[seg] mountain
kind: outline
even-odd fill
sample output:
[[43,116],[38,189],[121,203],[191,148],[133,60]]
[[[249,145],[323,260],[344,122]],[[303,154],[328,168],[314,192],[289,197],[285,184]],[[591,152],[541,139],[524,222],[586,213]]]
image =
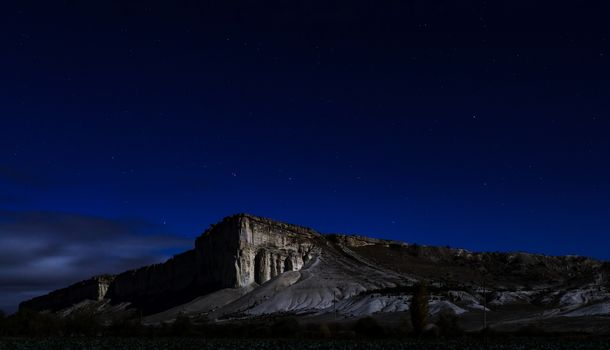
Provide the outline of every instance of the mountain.
[[471,329],[482,328],[484,316],[491,326],[500,329],[514,329],[530,324],[554,330],[580,330],[610,333],[610,263],[578,256],[559,257],[522,253],[478,253],[446,247],[432,247],[364,237],[335,234],[322,234],[312,229],[245,214],[238,214],[224,219],[206,230],[195,242],[194,249],[175,256],[164,263],[144,267],[119,274],[99,276],[21,303],[20,309],[47,310],[64,315],[84,307],[92,307],[103,313],[138,312],[148,324],[170,321],[182,314],[204,318],[213,322],[224,322],[290,314],[307,321],[326,320],[346,320],[371,315],[385,322],[396,322],[405,317],[414,284],[426,280],[432,295],[429,308],[432,317],[447,311],[458,315],[464,327]]

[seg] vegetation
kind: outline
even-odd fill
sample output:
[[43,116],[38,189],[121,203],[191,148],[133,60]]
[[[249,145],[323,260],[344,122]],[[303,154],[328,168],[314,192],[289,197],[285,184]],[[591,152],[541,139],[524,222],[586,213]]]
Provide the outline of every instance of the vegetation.
[[377,338],[385,336],[385,330],[374,318],[370,317],[365,317],[358,320],[355,324],[354,329],[356,333],[368,337]]
[[463,339],[447,341],[429,340],[337,340],[333,341],[300,339],[296,340],[240,339],[167,338],[102,338],[96,338],[4,339],[0,339],[0,349],[29,350],[52,350],[75,349],[104,350],[108,349],[127,350],[147,349],[152,350],[213,350],[217,349],[238,350],[297,350],[330,349],[377,350],[387,349],[394,350],[432,350],[441,349],[484,350],[488,349],[501,350],[516,350],[520,349],[543,350],[601,350],[610,349],[610,344],[605,340],[588,340],[590,341],[543,339],[519,339],[485,342],[468,339]]
[[453,313],[448,311],[441,314],[435,324],[436,324],[440,336],[445,337],[456,337],[463,336],[464,332],[459,324],[459,320],[457,316]]
[[293,317],[288,317],[283,319],[277,320],[271,327],[271,331],[274,336],[281,338],[288,338],[293,337],[301,332],[301,326],[297,320]]
[[[167,342],[167,338],[175,339],[177,344],[183,343],[185,339],[193,339],[191,344],[200,344],[204,340],[217,344],[223,344],[221,339],[251,339],[254,344],[278,344],[264,339],[293,339],[302,341],[306,344],[318,344],[314,340],[334,339],[332,344],[351,341],[355,344],[391,344],[390,348],[401,348],[398,344],[411,344],[411,349],[428,349],[429,344],[438,340],[445,344],[461,344],[458,340],[463,340],[469,347],[457,346],[453,349],[478,349],[476,342],[491,339],[501,344],[518,339],[535,339],[540,342],[556,340],[561,335],[565,340],[567,335],[545,333],[542,329],[530,326],[513,333],[503,333],[487,329],[480,332],[466,333],[460,328],[457,317],[451,313],[442,314],[436,321],[435,325],[427,327],[428,331],[417,333],[406,318],[397,326],[390,326],[380,323],[374,317],[365,317],[352,322],[316,323],[306,323],[292,316],[263,318],[241,323],[224,324],[212,323],[204,319],[191,318],[180,314],[174,322],[153,326],[141,325],[139,318],[110,320],[102,320],[89,310],[82,310],[61,318],[53,314],[22,311],[7,317],[0,317],[0,350],[9,349],[65,348],[110,349],[128,349],[136,344],[143,344],[140,348],[161,349]],[[587,338],[580,334],[570,334],[570,338]],[[123,345],[116,347],[112,346],[118,337]],[[79,341],[90,342],[94,345],[79,346]],[[14,345],[20,342],[32,345],[29,347]],[[425,300],[425,285],[420,289]],[[225,346],[224,349],[241,349],[240,345],[235,348]],[[228,344],[242,344],[242,342],[232,341]],[[191,343],[186,342],[184,347],[188,349]],[[426,321],[417,321],[426,326]],[[378,342],[367,342],[374,338]],[[543,349],[555,349],[555,347],[547,347]],[[254,347],[262,350],[266,347]],[[590,344],[588,339],[584,344]],[[20,340],[15,344],[14,339]]]
[[429,295],[427,286],[426,282],[422,282],[417,285],[416,289],[411,301],[410,308],[411,323],[415,334],[420,336],[424,332],[428,323],[428,309]]
[[191,336],[195,335],[194,325],[191,320],[188,316],[183,314],[179,314],[175,320],[171,325],[171,330],[170,334],[173,336]]

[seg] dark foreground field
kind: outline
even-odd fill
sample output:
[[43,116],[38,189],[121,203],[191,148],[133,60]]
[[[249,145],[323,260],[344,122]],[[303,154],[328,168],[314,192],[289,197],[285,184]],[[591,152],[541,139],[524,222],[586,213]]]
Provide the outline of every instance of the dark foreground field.
[[192,349],[203,350],[280,350],[325,349],[359,349],[363,350],[400,349],[429,350],[443,349],[468,350],[488,349],[507,350],[580,350],[593,350],[610,349],[610,342],[606,339],[554,339],[550,338],[532,339],[521,338],[496,340],[469,339],[451,340],[344,340],[276,340],[246,339],[233,340],[227,339],[175,338],[53,338],[44,339],[23,338],[0,339],[0,349],[29,350],[43,349],[48,350],[139,350],[143,349],[150,350]]

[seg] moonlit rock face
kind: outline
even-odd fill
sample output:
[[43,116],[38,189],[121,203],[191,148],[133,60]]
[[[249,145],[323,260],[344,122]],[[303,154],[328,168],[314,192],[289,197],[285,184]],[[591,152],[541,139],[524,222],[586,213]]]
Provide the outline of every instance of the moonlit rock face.
[[450,312],[456,315],[464,314],[468,311],[448,301],[444,300],[438,300],[436,301],[431,301],[429,307],[429,313],[432,315],[438,315],[444,312]]
[[212,286],[212,288],[236,288],[249,286],[253,283],[261,284],[285,272],[299,270],[307,260],[311,259],[313,254],[314,240],[321,235],[312,230],[297,226],[279,223],[269,220],[246,215],[239,215],[234,217],[230,217],[215,225],[196,240],[196,249],[199,265],[199,284]]
[[448,297],[451,301],[456,302],[465,302],[477,304],[479,303],[479,299],[471,294],[467,292],[463,291],[449,291],[448,293]]
[[584,307],[568,313],[564,314],[564,316],[569,317],[596,316],[599,315],[610,315],[610,302],[605,302]]
[[503,305],[521,303],[528,303],[532,301],[532,297],[536,294],[532,291],[503,291],[495,293],[493,300],[489,303],[492,305]]
[[396,295],[388,296],[375,293],[373,294],[362,295],[350,298],[347,298],[338,303],[336,306],[337,311],[344,315],[355,316],[364,316],[382,312],[401,312],[409,310],[409,304],[410,296],[400,295]]
[[596,288],[586,288],[584,289],[576,289],[567,291],[560,299],[560,305],[569,307],[572,306],[579,306],[587,304],[591,302],[597,302],[608,298],[608,294],[603,290]]

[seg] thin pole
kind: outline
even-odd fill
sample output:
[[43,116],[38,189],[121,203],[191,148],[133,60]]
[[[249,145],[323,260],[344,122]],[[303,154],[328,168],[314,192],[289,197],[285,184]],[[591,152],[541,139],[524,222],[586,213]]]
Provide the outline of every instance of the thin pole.
[[486,281],[484,275],[483,277],[483,287],[484,305],[484,311],[483,309],[484,317],[484,329],[488,328],[487,327],[487,300]]

